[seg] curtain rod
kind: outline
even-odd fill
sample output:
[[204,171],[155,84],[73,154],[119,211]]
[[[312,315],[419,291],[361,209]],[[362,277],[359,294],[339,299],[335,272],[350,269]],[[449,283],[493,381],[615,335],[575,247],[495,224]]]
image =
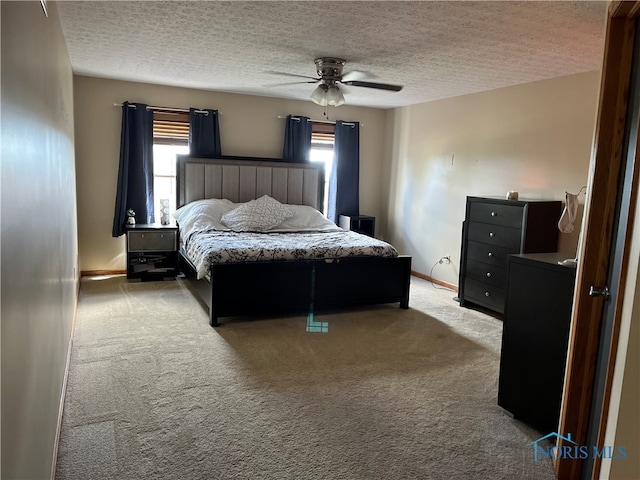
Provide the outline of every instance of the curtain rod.
[[[147,110],[157,110],[175,112],[185,113],[189,113],[190,111],[189,109],[181,108],[164,107],[152,106],[147,106]],[[195,110],[195,113],[209,113],[205,110]],[[114,103],[114,107],[120,107],[123,105],[120,103]],[[130,104],[128,108],[136,108],[136,106]],[[220,115],[220,112],[217,113]]]
[[[332,121],[318,120],[308,119],[308,121],[316,123],[331,124],[335,125],[336,121]],[[351,126],[355,126],[355,123],[349,122],[343,122],[344,125]],[[281,119],[285,119],[288,117],[284,116],[279,116],[276,118]],[[293,116],[291,117],[298,120],[301,118],[298,116]],[[364,125],[360,123],[360,127],[364,127]]]

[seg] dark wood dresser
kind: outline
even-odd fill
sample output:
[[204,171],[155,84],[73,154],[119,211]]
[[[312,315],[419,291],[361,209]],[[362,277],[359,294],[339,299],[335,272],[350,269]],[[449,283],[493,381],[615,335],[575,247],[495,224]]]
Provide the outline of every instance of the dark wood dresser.
[[458,296],[461,306],[478,305],[500,313],[504,313],[507,273],[507,258],[509,254],[548,252],[556,252],[559,232],[557,224],[562,212],[562,201],[524,200],[510,200],[486,197],[467,197],[465,220],[463,226]]
[[567,256],[552,253],[544,254],[510,255],[508,263],[508,285],[504,318],[499,380],[498,404],[520,420],[532,426],[544,434],[557,431],[562,395],[575,283],[576,268],[557,264]]

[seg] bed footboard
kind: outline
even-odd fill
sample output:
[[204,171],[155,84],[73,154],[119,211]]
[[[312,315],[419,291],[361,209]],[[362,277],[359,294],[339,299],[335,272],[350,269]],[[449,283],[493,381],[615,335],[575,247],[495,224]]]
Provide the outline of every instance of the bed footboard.
[[311,284],[310,265],[303,262],[255,262],[257,263],[220,264],[211,266],[211,295],[210,322],[212,326],[216,326],[219,317],[242,315],[252,315],[269,313],[302,312],[308,310],[311,300]]
[[318,262],[315,269],[316,273],[315,306],[319,309],[329,309],[359,305],[393,303],[398,302],[402,308],[408,308],[411,267],[411,256],[400,256],[391,258],[381,257],[357,257],[341,259],[330,262]]
[[305,261],[263,262],[232,264],[215,264],[211,266],[209,280],[195,280],[195,273],[186,260],[183,271],[187,277],[194,281],[194,286],[209,308],[210,324],[216,327],[221,317],[275,313],[307,313],[312,307],[317,311],[373,304],[398,303],[404,309],[408,308],[411,270],[411,256],[393,257],[360,257],[346,258],[329,261]]

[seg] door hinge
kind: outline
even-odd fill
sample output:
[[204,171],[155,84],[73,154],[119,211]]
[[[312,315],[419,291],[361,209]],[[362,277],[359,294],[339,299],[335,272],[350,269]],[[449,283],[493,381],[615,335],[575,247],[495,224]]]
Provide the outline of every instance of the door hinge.
[[604,297],[607,301],[610,297],[610,290],[609,292],[608,286],[600,287],[590,286],[589,292],[589,296],[594,297]]

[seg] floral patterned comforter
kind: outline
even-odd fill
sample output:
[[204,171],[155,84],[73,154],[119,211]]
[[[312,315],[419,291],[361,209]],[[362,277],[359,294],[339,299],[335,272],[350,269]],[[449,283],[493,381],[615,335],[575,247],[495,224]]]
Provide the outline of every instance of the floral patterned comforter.
[[290,233],[240,233],[225,231],[209,231],[195,233],[188,238],[184,247],[187,255],[197,270],[197,278],[202,278],[208,273],[210,263],[228,263],[314,259],[331,259],[358,256],[373,256],[394,257],[399,254],[393,246],[380,240],[350,231]]

